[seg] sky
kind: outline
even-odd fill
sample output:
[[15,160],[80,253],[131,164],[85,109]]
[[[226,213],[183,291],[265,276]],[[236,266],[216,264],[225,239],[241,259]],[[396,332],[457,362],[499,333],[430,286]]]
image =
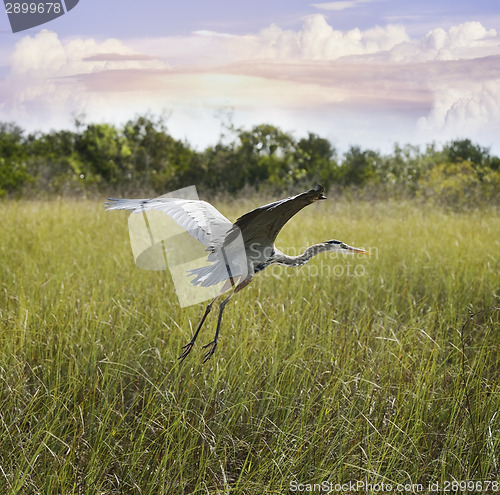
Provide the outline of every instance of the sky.
[[81,0],[75,8],[53,21],[24,32],[12,33],[5,10],[0,11],[0,121],[14,121],[28,131],[74,128],[75,117],[88,122],[105,122],[118,125],[145,113],[165,116],[169,133],[199,149],[216,144],[228,123],[245,128],[264,123],[274,124],[299,139],[309,132],[328,138],[341,153],[353,144],[389,153],[396,144],[421,145],[468,138],[500,155],[500,2],[496,0],[347,0],[255,0],[251,2],[183,0],[145,0],[141,2],[122,0]]

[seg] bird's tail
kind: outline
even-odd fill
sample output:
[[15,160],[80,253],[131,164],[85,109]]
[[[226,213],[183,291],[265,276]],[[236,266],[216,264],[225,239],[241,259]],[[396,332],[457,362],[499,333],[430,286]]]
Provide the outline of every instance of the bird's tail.
[[233,278],[234,284],[243,275],[238,267],[233,266],[231,267],[223,262],[222,260],[218,260],[211,265],[189,270],[187,275],[195,277],[191,280],[191,284],[207,287],[213,286],[219,283]]
[[134,210],[138,209],[150,201],[149,199],[128,199],[112,198],[108,198],[108,200],[105,204],[106,210],[121,210],[119,209],[128,210]]

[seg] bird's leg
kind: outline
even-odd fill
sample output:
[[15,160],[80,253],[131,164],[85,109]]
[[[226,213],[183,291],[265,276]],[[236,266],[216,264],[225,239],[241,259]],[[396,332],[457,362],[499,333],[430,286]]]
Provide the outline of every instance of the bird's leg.
[[219,312],[216,330],[213,341],[203,346],[204,349],[209,348],[208,352],[205,354],[203,362],[204,363],[214,354],[217,344],[220,327],[222,318],[222,314],[225,307],[230,298],[234,295],[235,291],[234,291],[219,305]]
[[214,354],[218,342],[218,338],[221,324],[222,316],[225,306],[234,294],[235,294],[244,288],[250,283],[252,279],[250,278],[245,280],[234,288],[233,292],[223,301],[219,304],[219,312],[216,330],[213,341],[203,346],[203,348],[208,348],[208,350],[204,357],[203,364]]
[[212,308],[213,305],[219,296],[217,296],[206,306],[205,312],[199,323],[197,328],[193,336],[189,342],[183,347],[183,351],[178,359],[182,362],[190,352],[205,321]]

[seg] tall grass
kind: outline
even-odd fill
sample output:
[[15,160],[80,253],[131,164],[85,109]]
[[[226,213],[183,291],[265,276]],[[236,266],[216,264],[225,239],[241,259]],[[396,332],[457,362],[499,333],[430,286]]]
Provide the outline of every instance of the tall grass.
[[[104,212],[101,203],[67,200],[48,202],[7,202],[1,204],[0,274],[0,492],[15,494],[208,493],[288,493],[292,483],[355,482],[415,484],[406,491],[423,492],[430,482],[498,479],[500,472],[500,332],[498,302],[500,290],[500,218],[495,210],[453,214],[408,202],[360,203],[325,201],[305,209],[282,231],[278,246],[285,251],[333,238],[374,251],[372,257],[318,257],[302,269],[269,268],[226,307],[218,350],[204,366],[201,345],[211,340],[216,317],[211,317],[190,356],[180,366],[176,361],[204,307],[179,308],[168,272],[146,272],[134,267],[128,239],[126,214]],[[218,204],[230,219],[256,205],[249,200],[245,205]]]

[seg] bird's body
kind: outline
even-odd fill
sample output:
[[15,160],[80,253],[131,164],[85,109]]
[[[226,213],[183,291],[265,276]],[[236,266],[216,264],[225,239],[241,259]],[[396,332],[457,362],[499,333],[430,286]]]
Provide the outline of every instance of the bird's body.
[[[288,256],[277,249],[274,244],[277,235],[288,220],[306,206],[324,198],[324,187],[318,186],[316,188],[294,196],[262,206],[247,213],[236,220],[233,224],[210,204],[204,201],[164,198],[131,200],[127,199],[110,199],[107,205],[107,210],[124,209],[137,213],[153,210],[162,211],[168,215],[191,235],[207,247],[209,265],[189,271],[193,284],[207,287],[226,281],[222,293],[233,287],[233,291],[220,305],[219,316],[214,340],[205,346],[209,348],[205,356],[205,362],[214,352],[217,344],[223,310],[230,298],[249,284],[255,274],[274,264],[290,266],[302,266],[314,256],[322,252],[332,251],[370,254],[366,251],[349,246],[337,240],[332,240],[311,246],[298,256]],[[184,359],[190,351],[205,320],[219,294],[207,307],[204,314],[191,341],[186,345],[180,359]],[[242,239],[244,252],[244,256],[239,256],[241,249],[235,239]]]

